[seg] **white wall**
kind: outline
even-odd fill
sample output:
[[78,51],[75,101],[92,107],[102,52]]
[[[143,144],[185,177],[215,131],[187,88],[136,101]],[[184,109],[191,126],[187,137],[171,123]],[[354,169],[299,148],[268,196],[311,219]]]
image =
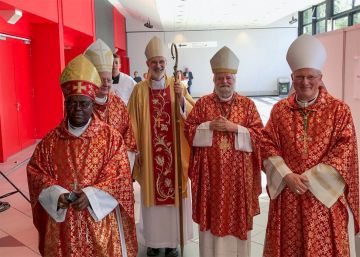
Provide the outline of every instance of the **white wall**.
[[[245,95],[266,95],[277,94],[277,77],[290,77],[291,72],[285,59],[287,50],[292,41],[297,37],[297,27],[291,27],[268,28],[254,29],[230,30],[194,31],[164,32],[155,32],[139,31],[145,29],[142,24],[133,24],[130,19],[127,26],[127,43],[131,74],[137,69],[141,75],[147,71],[144,54],[144,50],[149,40],[156,34],[162,40],[166,46],[171,43],[206,41],[217,41],[218,46],[215,48],[185,48],[179,49],[179,64],[178,68],[183,70],[186,65],[193,73],[194,78],[192,88],[192,96],[201,96],[212,92],[213,87],[211,67],[209,62],[211,58],[221,47],[225,45],[231,48],[240,59],[240,63],[237,76],[237,91]],[[172,74],[172,68],[174,63],[170,57],[170,49],[167,47],[168,74]]]

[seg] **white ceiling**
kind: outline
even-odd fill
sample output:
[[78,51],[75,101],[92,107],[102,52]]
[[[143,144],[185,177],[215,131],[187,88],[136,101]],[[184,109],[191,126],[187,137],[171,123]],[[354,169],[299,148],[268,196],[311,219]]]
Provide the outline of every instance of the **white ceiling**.
[[315,4],[322,2],[324,0],[108,0],[126,16],[145,23],[148,19],[154,27],[153,30],[177,31],[182,30],[232,29],[238,29],[250,27],[267,27],[279,20],[290,15],[297,14],[298,10],[303,10]]

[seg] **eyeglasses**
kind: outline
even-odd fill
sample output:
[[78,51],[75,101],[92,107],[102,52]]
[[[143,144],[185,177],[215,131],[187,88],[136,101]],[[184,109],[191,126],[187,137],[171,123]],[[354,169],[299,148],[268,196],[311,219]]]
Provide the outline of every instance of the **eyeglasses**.
[[314,75],[311,75],[307,76],[295,76],[294,79],[296,82],[301,82],[305,80],[305,79],[311,82],[320,77],[319,75],[315,76]]
[[106,78],[108,79],[104,78],[101,78],[101,80],[103,84],[110,83],[112,84],[113,83],[113,79],[111,78]]
[[85,110],[91,107],[89,106],[92,106],[92,102],[90,101],[78,101],[80,102],[65,101],[65,107],[68,109],[73,109],[78,108],[82,110]]

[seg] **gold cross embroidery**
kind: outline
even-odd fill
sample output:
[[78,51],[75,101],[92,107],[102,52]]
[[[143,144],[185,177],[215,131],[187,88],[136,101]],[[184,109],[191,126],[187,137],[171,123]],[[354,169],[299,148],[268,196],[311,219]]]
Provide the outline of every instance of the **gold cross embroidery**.
[[82,86],[81,83],[83,83],[79,81],[79,82],[76,83],[78,84],[73,86],[73,90],[77,90],[76,94],[77,93],[81,93],[83,91],[81,90],[86,90],[86,86]]
[[228,141],[225,137],[222,137],[220,141],[220,148],[222,151],[226,151],[230,149],[230,147],[231,147],[229,142]]
[[70,184],[74,191],[75,190],[76,192],[78,184],[75,180],[74,183]]
[[163,120],[160,116],[155,118],[156,127],[158,127],[159,128]]

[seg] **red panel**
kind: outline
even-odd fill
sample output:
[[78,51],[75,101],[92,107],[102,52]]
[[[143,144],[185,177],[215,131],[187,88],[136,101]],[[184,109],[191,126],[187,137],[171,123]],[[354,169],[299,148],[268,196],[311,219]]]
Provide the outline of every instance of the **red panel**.
[[84,52],[87,47],[93,42],[93,36],[88,35],[84,34],[72,29],[66,28],[64,28],[64,37],[65,59],[65,64],[66,64],[75,57],[80,54]]
[[59,35],[60,35],[59,27],[56,25],[34,25],[33,32],[32,51],[33,79],[35,90],[35,107],[37,131],[38,132],[37,137],[41,138],[52,129],[57,126],[63,117],[63,99],[59,81],[60,74],[63,67],[63,42]]
[[0,62],[0,101],[1,133],[1,140],[2,156],[0,156],[0,161],[4,161],[10,155],[16,152],[21,148],[18,133],[18,129],[16,96],[14,70],[13,43],[11,39],[7,40],[0,40],[0,55],[2,60],[7,60]]
[[15,74],[16,91],[18,107],[18,115],[19,137],[21,145],[21,150],[28,146],[35,142],[34,105],[34,97],[33,84],[31,80],[30,48],[30,45],[24,43],[23,41],[18,40],[14,42],[14,66],[17,68],[14,70]]
[[0,33],[2,33],[20,36],[23,37],[30,37],[31,33],[30,28],[30,26],[27,19],[28,15],[24,14],[24,15],[15,25],[7,23],[1,16],[0,19]]
[[71,28],[84,33],[91,36],[95,35],[94,30],[94,12],[93,8],[94,4],[93,0],[62,0],[63,8],[63,22],[64,26]]
[[52,21],[54,22],[58,22],[58,9],[57,5],[59,0],[30,0],[32,1],[26,0],[2,0],[0,3],[5,4],[3,3],[10,5],[19,9],[36,15]]
[[125,51],[127,50],[126,43],[126,20],[124,16],[120,13],[118,12],[116,8],[113,8],[114,24],[114,46]]
[[121,72],[125,73],[129,75],[130,75],[130,69],[129,58],[126,56],[121,56]]

